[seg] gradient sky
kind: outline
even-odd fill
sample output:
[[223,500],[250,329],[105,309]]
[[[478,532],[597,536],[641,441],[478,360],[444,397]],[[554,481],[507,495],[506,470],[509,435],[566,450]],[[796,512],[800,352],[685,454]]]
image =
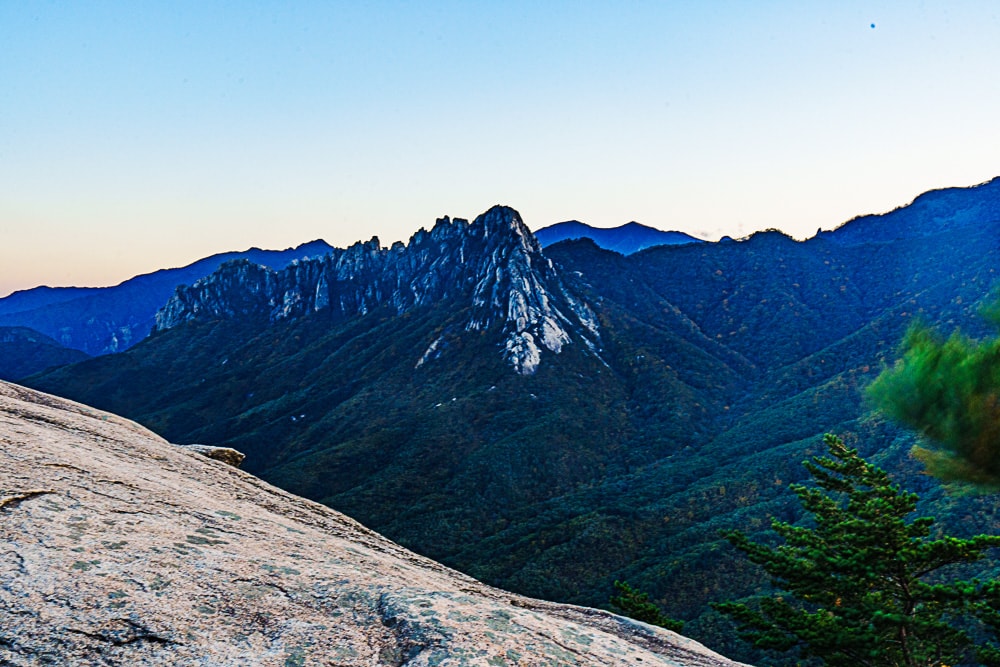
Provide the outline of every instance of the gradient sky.
[[512,205],[533,229],[572,218],[605,228],[633,220],[714,240],[775,226],[801,239],[860,214],[890,210],[933,188],[980,183],[1000,174],[1000,2],[977,2],[518,2],[0,2],[0,294],[37,285],[104,285],[227,250],[288,247],[320,237],[339,247],[377,234],[384,244],[404,239],[442,215],[472,218],[497,202]]

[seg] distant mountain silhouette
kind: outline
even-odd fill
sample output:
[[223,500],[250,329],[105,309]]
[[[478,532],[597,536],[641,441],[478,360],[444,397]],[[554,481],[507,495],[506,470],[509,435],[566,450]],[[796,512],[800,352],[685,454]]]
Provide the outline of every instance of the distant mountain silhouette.
[[705,242],[682,232],[663,231],[634,222],[630,222],[615,228],[599,228],[574,220],[559,223],[537,230],[534,234],[544,248],[562,241],[587,238],[592,240],[601,248],[614,251],[625,255],[629,255],[649,247],[661,245],[675,245]]
[[51,338],[31,329],[22,327],[0,327],[0,380],[16,380],[45,370],[49,368],[85,360],[89,356],[78,350],[66,348]]
[[0,300],[0,316],[32,310],[98,293],[105,288],[93,287],[59,287],[41,286],[29,289],[16,291]]
[[860,216],[849,221],[833,231],[820,231],[817,236],[844,245],[882,243],[887,243],[908,238],[925,237],[967,228],[976,228],[1000,220],[1000,176],[977,186],[939,189],[924,193],[915,198],[912,203],[884,214]]
[[0,326],[28,327],[48,336],[64,346],[94,355],[123,351],[145,338],[153,327],[155,312],[169,300],[179,285],[190,284],[210,274],[227,261],[244,259],[276,269],[283,268],[294,260],[326,254],[333,248],[320,239],[288,250],[262,250],[254,247],[246,251],[222,253],[205,258],[181,268],[165,269],[134,277],[116,286],[96,288],[62,287],[40,287],[16,292],[0,300]]

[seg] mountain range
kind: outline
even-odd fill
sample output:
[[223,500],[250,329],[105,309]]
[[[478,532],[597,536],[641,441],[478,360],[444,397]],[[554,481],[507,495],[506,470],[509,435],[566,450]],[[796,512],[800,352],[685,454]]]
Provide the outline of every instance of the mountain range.
[[627,579],[647,591],[669,614],[687,620],[685,633],[736,659],[757,661],[707,603],[766,590],[768,579],[720,540],[718,530],[736,527],[763,538],[772,516],[794,521],[798,507],[786,484],[806,478],[801,460],[821,451],[820,434],[835,430],[923,495],[924,506],[954,533],[992,532],[998,510],[980,498],[949,496],[907,456],[914,439],[868,411],[860,390],[894,356],[897,343],[914,317],[977,336],[990,331],[978,314],[1000,270],[1000,179],[976,187],[930,192],[888,215],[865,216],[802,243],[772,230],[742,240],[653,247],[628,255],[603,249],[590,239],[560,241],[544,248],[512,208],[496,207],[472,221],[444,219],[404,243],[384,248],[375,240],[275,269],[244,261],[225,263],[213,274],[179,290],[157,313],[153,335],[129,350],[52,370],[22,382],[135,419],[174,442],[232,446],[247,454],[246,469],[270,482],[344,512],[413,550],[495,585],[545,599],[599,606],[607,602],[614,579]]
[[242,259],[281,269],[295,259],[323,255],[333,248],[320,240],[282,251],[262,250],[255,248],[246,251],[216,254],[180,268],[164,269],[132,278],[114,287],[92,288],[43,286],[19,291],[0,299],[0,327],[20,327],[32,329],[54,340],[60,345],[94,355],[123,351],[146,337],[152,328],[156,311],[169,299],[179,285],[192,283],[210,274],[227,261]]
[[[18,291],[0,299],[0,327],[31,329],[62,346],[94,355],[124,351],[146,337],[153,329],[155,313],[180,285],[189,285],[210,274],[226,262],[240,259],[279,270],[297,259],[322,256],[335,250],[321,239],[282,251],[252,249],[246,251],[222,253],[208,257],[181,268],[165,269],[135,277],[113,287],[54,287],[44,286]],[[629,254],[654,245],[696,242],[700,240],[680,232],[665,232],[633,222],[613,229],[596,228],[576,221],[568,221],[540,229],[535,235],[543,247],[567,239],[591,238],[600,246],[624,254]],[[17,379],[5,374],[5,379]]]
[[626,255],[632,254],[646,248],[661,245],[678,245],[690,243],[704,243],[702,240],[682,232],[672,231],[664,231],[643,225],[633,221],[615,228],[598,228],[574,220],[554,224],[537,230],[533,233],[544,248],[556,243],[567,240],[590,239],[600,247]]

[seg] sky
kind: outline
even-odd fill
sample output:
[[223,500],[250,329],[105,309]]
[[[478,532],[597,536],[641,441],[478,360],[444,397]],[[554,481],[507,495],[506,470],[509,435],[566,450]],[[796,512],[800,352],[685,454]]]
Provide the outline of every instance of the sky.
[[890,210],[933,188],[974,185],[1000,175],[1000,2],[778,2],[756,1],[534,2],[222,2],[48,2],[0,0],[0,296],[37,285],[108,285],[161,268],[180,266],[221,251],[289,247],[318,238],[340,247],[377,235],[386,246],[445,216],[472,218],[497,203],[515,207],[533,230],[571,218],[604,228],[632,221],[712,240],[774,227],[802,239],[859,215]]

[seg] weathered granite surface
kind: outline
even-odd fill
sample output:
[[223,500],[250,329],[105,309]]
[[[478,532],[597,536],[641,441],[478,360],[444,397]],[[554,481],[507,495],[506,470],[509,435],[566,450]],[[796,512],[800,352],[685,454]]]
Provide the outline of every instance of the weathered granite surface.
[[678,635],[600,611],[528,599],[497,590],[408,551],[335,511],[279,490],[231,466],[171,445],[134,422],[0,381],[0,665],[329,665],[626,665],[731,666],[736,664]]
[[243,453],[231,448],[199,444],[190,444],[186,445],[178,445],[188,450],[200,454],[209,458],[221,461],[234,467],[239,467],[245,458]]

